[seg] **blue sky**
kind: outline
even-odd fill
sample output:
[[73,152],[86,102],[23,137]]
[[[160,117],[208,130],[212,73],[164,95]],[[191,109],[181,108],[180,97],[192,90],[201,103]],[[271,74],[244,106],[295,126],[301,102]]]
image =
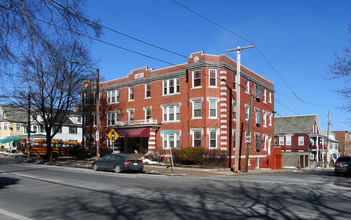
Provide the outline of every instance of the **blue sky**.
[[[235,33],[235,35],[215,25],[187,10],[170,0],[151,0],[147,1],[137,0],[101,0],[97,1],[89,0],[83,9],[92,18],[100,18],[103,25],[155,45],[178,53],[187,57],[193,52],[202,51],[209,54],[225,54],[236,60],[236,54],[225,51],[238,46],[249,46],[253,42],[259,49],[250,49],[242,51],[242,64],[271,81],[275,83],[275,106],[276,116],[283,116],[317,114],[323,130],[327,130],[328,110],[331,110],[332,120],[331,130],[351,130],[351,114],[339,109],[345,100],[338,94],[332,91],[347,86],[347,81],[334,79],[327,73],[329,64],[335,60],[335,53],[342,53],[342,48],[348,45],[348,41],[351,37],[346,31],[351,21],[351,0],[289,0],[247,0],[243,1],[233,0],[176,0],[181,4],[191,9]],[[102,76],[106,81],[126,76],[132,70],[147,66],[156,69],[170,66],[164,63],[98,42],[94,42],[91,47],[93,56],[100,61],[98,67]],[[105,29],[102,40],[175,64],[186,63],[188,59],[184,57],[168,53],[122,36]],[[296,93],[304,102],[295,97],[292,91]],[[274,69],[263,58],[267,58]]]

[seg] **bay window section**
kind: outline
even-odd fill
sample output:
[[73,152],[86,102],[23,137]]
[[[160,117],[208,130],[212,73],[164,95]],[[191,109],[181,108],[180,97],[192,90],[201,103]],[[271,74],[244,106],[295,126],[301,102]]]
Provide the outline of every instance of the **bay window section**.
[[210,69],[209,72],[209,87],[217,87],[217,71],[214,69]]

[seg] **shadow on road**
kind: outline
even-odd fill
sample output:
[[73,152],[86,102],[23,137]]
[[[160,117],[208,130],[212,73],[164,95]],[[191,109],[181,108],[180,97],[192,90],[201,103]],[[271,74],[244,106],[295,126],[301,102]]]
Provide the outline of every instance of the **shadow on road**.
[[11,178],[5,177],[0,177],[0,190],[5,188],[10,185],[16,184],[18,181],[18,179]]

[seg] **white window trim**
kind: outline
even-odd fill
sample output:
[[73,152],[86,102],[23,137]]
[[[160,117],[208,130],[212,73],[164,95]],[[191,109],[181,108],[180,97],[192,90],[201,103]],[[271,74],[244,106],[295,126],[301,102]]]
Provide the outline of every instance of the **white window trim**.
[[272,103],[272,94],[269,90],[268,97],[268,102],[271,103]]
[[[298,146],[304,146],[304,136],[298,136]],[[302,139],[302,144],[300,144],[300,139]]]
[[[218,73],[217,69],[209,69],[208,78],[208,88],[218,88],[218,84],[217,75],[218,77],[217,73]],[[214,87],[213,85],[210,85],[211,73],[210,75],[211,71],[215,71],[215,83]]]
[[261,120],[259,125],[263,124],[262,123],[262,117],[260,109],[255,107],[254,109],[255,115],[255,124],[258,124],[258,120],[257,113],[259,113],[260,120]]
[[[219,141],[220,129],[218,128],[207,128],[208,142],[208,149],[218,149],[219,145]],[[216,132],[216,147],[212,147],[210,146],[211,144],[211,138],[210,133],[212,132]]]
[[[284,146],[285,144],[285,140],[283,136],[278,136],[278,146]],[[282,144],[281,142],[282,139]]]
[[[134,91],[134,87],[128,87],[128,102],[134,101],[134,97],[135,95]],[[131,91],[132,89],[133,91],[133,99],[130,99]]]
[[266,129],[267,125],[267,117],[268,113],[267,112],[263,110],[262,113],[262,121],[263,127],[265,127]]
[[271,126],[272,126],[273,116],[273,114],[271,113],[268,114],[269,119],[267,120],[269,120],[268,125]]
[[[176,95],[180,94],[180,89],[178,93],[177,90],[177,83],[178,79],[179,79],[179,84],[180,82],[180,78],[172,78],[173,79],[166,79],[162,81],[162,96],[169,96]],[[170,95],[170,81],[173,81],[174,83],[174,93],[171,93]],[[165,81],[167,85],[166,90],[167,88],[167,94],[164,93],[165,85]]]
[[[208,107],[209,111],[208,115],[208,119],[218,119],[218,110],[219,98],[217,97],[207,97]],[[215,101],[216,110],[216,114],[215,116],[211,116],[210,113],[211,115],[210,110],[210,101]]]
[[247,79],[245,79],[245,93],[250,94],[250,81]]
[[[109,105],[119,103],[119,97],[118,99],[119,95],[119,90],[117,89],[118,90],[111,90],[106,92],[107,94],[107,103]],[[114,103],[112,100],[112,96],[113,98],[112,93],[114,91],[115,92],[115,96],[114,97],[115,99]],[[108,101],[109,100],[110,98],[110,101]]]
[[[203,78],[202,74],[203,76],[201,69],[200,70],[196,70],[192,71],[192,88],[190,89],[197,89],[202,88]],[[200,77],[201,81],[200,86],[196,86],[195,88],[194,83],[194,76],[196,71],[200,71]]]
[[267,103],[267,90],[263,88],[263,103]]
[[[145,98],[143,99],[151,99],[151,83],[146,83],[145,86]],[[150,85],[150,97],[147,97],[147,85]]]
[[84,106],[90,105],[89,104],[89,93],[86,92],[82,95],[84,96],[83,101],[84,99],[83,103],[84,101]]
[[146,106],[148,107],[143,107],[144,112],[144,116],[145,120],[149,120],[147,118],[147,114],[146,114],[148,109],[149,111],[150,109],[150,120],[151,118],[151,114],[152,106]]
[[[163,105],[160,106],[162,110],[162,123],[169,123],[180,122],[180,116],[178,121],[177,117],[177,109],[179,106],[179,111],[180,111],[181,103],[172,103]],[[169,107],[174,107],[174,120],[170,121],[169,118]],[[167,116],[167,120],[165,120],[164,116],[165,112],[166,111]],[[178,113],[180,114],[180,112]]]
[[[170,134],[162,134],[161,132],[162,142],[162,148],[166,149],[170,149],[170,140],[169,136]],[[177,143],[177,139],[178,135],[180,139],[181,135],[181,130],[173,130],[173,133],[172,134],[174,134],[175,146]],[[167,139],[167,146],[164,145],[165,139],[166,137]],[[171,149],[173,149],[178,148],[176,149],[180,149],[180,146],[176,146]]]
[[[202,108],[203,97],[199,97],[201,98],[194,98],[190,99],[190,101],[192,104],[192,118],[190,119],[203,119],[202,114],[203,106]],[[194,109],[195,111],[194,107],[194,103],[200,101],[201,105],[201,116],[199,117],[194,117]]]
[[[127,109],[128,117],[128,121],[134,121],[135,119],[135,108],[130,108],[132,109]],[[133,112],[133,120],[130,120],[131,112]]]
[[288,135],[286,137],[285,135],[286,142],[286,146],[291,146],[292,144],[292,136]]
[[[236,115],[234,118],[234,110],[237,114],[236,109],[236,102],[234,99],[232,102],[232,109],[233,107],[232,111],[233,117],[233,121],[236,121]],[[234,105],[235,103],[235,107]],[[246,111],[246,109],[244,110]],[[246,112],[244,113],[246,114]],[[244,116],[246,117],[246,115]]]
[[[203,135],[203,128],[190,128],[190,134],[192,137],[192,146],[194,146],[194,140],[195,142],[194,137],[194,132],[201,132],[202,137]],[[203,145],[203,141],[201,138],[201,145]]]

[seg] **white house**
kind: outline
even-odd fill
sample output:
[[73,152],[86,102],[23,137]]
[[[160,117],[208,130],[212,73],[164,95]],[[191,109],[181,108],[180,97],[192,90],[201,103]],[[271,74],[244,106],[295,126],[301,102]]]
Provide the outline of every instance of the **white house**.
[[[331,132],[329,132],[329,136],[328,153],[328,157],[327,159],[329,166],[334,166],[334,164],[336,160],[339,156],[339,150],[338,152],[339,145],[339,141],[337,141],[335,137],[336,135],[335,133]],[[325,131],[322,133],[326,136],[327,136],[327,132]]]

